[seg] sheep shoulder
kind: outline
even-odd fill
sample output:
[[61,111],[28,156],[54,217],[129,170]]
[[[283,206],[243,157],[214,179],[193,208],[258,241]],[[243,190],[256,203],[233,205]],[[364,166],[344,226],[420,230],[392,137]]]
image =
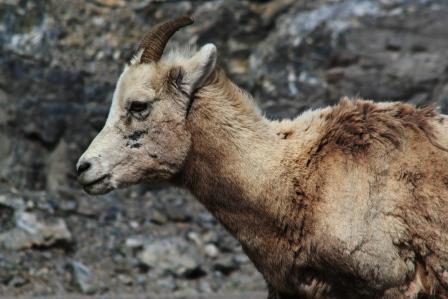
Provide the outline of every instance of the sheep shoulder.
[[342,99],[337,106],[306,113],[295,120],[272,123],[280,138],[290,144],[284,165],[291,170],[297,196],[304,216],[301,225],[303,244],[298,255],[306,256],[307,266],[313,269],[332,269],[324,273],[316,272],[316,276],[331,285],[346,289],[361,290],[370,296],[397,292],[401,294],[444,294],[448,288],[448,254],[445,249],[448,245],[448,238],[444,232],[448,226],[448,150],[448,127],[446,118],[431,107],[419,108],[403,103],[376,103],[359,99],[355,100]]

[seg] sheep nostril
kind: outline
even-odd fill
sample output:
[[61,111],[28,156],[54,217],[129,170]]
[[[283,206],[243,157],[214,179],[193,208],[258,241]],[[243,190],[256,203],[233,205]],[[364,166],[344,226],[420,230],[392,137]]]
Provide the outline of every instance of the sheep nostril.
[[79,175],[80,175],[84,172],[88,170],[91,166],[91,163],[89,162],[84,162],[82,163],[81,163],[77,169],[78,176]]

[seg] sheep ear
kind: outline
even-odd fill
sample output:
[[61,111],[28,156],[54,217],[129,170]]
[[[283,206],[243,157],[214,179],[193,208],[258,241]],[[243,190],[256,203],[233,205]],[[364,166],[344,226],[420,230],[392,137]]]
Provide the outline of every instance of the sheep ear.
[[206,44],[192,57],[189,59],[184,67],[185,69],[185,74],[183,80],[184,85],[190,95],[196,89],[201,87],[213,71],[216,65],[217,53],[216,46],[212,44]]

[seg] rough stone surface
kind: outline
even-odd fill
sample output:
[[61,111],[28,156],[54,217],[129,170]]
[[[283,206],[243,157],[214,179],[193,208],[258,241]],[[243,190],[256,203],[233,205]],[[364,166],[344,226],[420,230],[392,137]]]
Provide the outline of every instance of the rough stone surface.
[[80,292],[87,294],[91,294],[95,293],[96,289],[95,282],[94,284],[93,279],[91,271],[87,266],[81,263],[76,261],[72,261],[69,265],[72,275],[72,280],[74,285],[78,288]]
[[145,241],[146,243],[138,253],[137,256],[138,260],[145,266],[153,269],[156,271],[161,271],[160,275],[169,274],[174,274],[175,276],[188,277],[201,275],[203,271],[201,268],[201,261],[195,249],[195,245],[187,242],[184,238],[178,237],[163,238],[165,239],[151,240],[149,239]]
[[257,291],[266,289],[262,279],[244,255],[239,245],[186,191],[160,186],[141,186],[95,198],[84,194],[76,182],[74,163],[104,123],[115,83],[124,63],[145,30],[159,21],[185,14],[194,15],[196,23],[175,36],[169,47],[212,42],[218,46],[220,64],[232,79],[251,93],[270,118],[293,117],[305,110],[336,103],[341,96],[359,96],[380,101],[402,100],[419,105],[435,104],[448,114],[448,2],[443,0],[258,0],[177,1],[115,0],[8,0],[0,3],[0,297],[23,295],[49,296],[69,293],[108,294],[124,293],[189,294],[193,297],[203,293]]
[[45,219],[37,213],[26,212],[24,202],[21,198],[16,198],[14,194],[4,194],[0,196],[0,208],[2,217],[6,223],[2,227],[3,232],[0,235],[0,246],[9,250],[15,250],[28,249],[34,247],[41,248],[53,246],[60,244],[69,244],[72,239],[71,233],[68,229],[64,220],[59,218],[50,219]]

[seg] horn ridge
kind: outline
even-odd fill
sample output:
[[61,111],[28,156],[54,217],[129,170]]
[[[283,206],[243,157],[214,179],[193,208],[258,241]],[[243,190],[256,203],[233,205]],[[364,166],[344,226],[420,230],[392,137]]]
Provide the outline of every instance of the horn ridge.
[[138,51],[143,49],[143,51],[140,59],[140,63],[147,63],[159,61],[163,53],[165,47],[170,38],[174,35],[175,32],[181,28],[189,25],[194,22],[192,18],[188,16],[182,16],[182,17],[159,24],[145,34],[138,46]]

